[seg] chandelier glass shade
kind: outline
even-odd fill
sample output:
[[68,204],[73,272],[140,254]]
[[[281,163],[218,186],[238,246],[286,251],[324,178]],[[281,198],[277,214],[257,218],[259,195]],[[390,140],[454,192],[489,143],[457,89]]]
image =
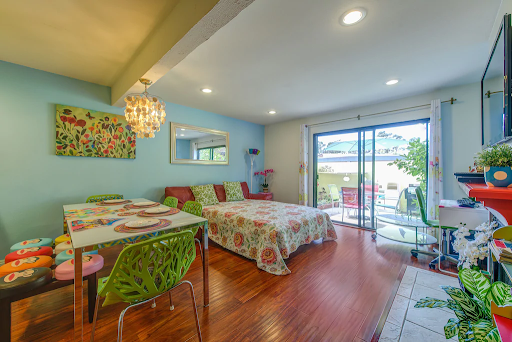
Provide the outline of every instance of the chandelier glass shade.
[[157,96],[150,95],[147,91],[147,88],[152,82],[146,79],[140,79],[140,82],[145,85],[145,91],[141,94],[135,94],[126,96],[124,100],[126,101],[125,113],[125,117],[133,132],[137,134],[137,138],[152,138],[156,135],[153,133],[160,131],[160,126],[165,123],[165,102]]

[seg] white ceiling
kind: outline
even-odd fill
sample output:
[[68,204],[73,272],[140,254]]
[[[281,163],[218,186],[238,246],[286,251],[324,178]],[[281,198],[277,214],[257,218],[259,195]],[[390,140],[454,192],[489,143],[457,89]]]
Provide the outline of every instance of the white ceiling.
[[[150,88],[150,92],[168,101],[257,123],[266,124],[312,115],[334,112],[350,108],[412,95],[442,87],[479,81],[488,57],[491,32],[501,0],[362,0],[358,1],[330,0],[315,1],[307,0],[257,0],[195,50]],[[348,27],[339,25],[338,20],[341,14],[355,7],[364,7],[368,14],[362,22]],[[396,85],[387,87],[384,82],[395,77],[401,81]],[[212,88],[214,93],[204,94],[199,91],[204,87]],[[266,114],[269,109],[276,109],[277,115]]]

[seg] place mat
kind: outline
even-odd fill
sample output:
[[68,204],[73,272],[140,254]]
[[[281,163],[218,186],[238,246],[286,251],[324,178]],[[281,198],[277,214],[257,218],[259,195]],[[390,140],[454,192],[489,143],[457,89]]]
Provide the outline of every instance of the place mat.
[[76,220],[71,222],[71,229],[73,232],[77,232],[81,231],[95,228],[111,226],[122,219],[118,218],[120,219],[103,219],[81,220]]
[[148,208],[155,207],[160,205],[160,203],[156,202],[154,204],[146,206],[136,206],[132,204],[128,204],[124,206],[124,208],[129,209],[137,209]]
[[122,212],[116,215],[119,216],[130,216],[138,214],[139,213],[143,211],[138,212],[134,211],[136,212],[125,211],[127,212]]
[[126,201],[115,203],[105,203],[102,201],[95,204],[98,206],[116,206],[125,204],[133,202],[130,200],[124,200]]
[[144,217],[156,217],[172,215],[176,214],[180,212],[180,210],[176,208],[170,208],[170,210],[166,212],[157,214],[148,213],[144,210],[137,213],[137,216]]
[[132,228],[128,227],[127,228],[125,224],[122,224],[114,228],[115,232],[126,233],[138,233],[151,231],[162,228],[168,226],[172,223],[172,221],[164,219],[160,219],[158,224],[153,225],[148,227],[140,228]]
[[86,218],[93,216],[100,216],[109,215],[118,212],[124,212],[129,210],[122,208],[117,209],[113,209],[105,207],[95,207],[93,208],[76,209],[66,210],[64,213],[66,220]]

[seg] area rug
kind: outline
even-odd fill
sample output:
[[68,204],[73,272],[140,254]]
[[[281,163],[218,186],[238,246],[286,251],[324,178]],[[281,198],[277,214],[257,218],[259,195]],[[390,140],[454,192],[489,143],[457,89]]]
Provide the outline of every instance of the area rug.
[[[447,285],[459,288],[459,283],[457,278],[409,266],[407,266],[393,301],[378,341],[383,342],[442,342],[447,340],[444,334],[444,326],[450,318],[456,317],[452,310],[445,308],[413,308],[417,301],[426,297],[431,297],[445,300],[450,298],[438,285]],[[457,336],[447,341],[457,341]]]

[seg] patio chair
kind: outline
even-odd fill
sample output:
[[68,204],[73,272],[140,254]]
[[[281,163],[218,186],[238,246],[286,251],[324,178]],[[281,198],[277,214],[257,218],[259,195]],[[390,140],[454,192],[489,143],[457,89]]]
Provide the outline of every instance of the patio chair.
[[338,208],[340,208],[340,197],[338,189],[336,185],[334,184],[328,184],[329,193],[331,198],[331,203],[332,207],[331,207],[334,211],[334,203],[338,203]]
[[99,279],[91,337],[91,342],[93,342],[98,313],[99,299],[105,297],[104,306],[120,302],[124,302],[129,304],[121,313],[119,317],[117,342],[122,341],[122,333],[124,317],[128,309],[149,302],[162,295],[168,293],[172,305],[170,294],[173,289],[186,283],[189,287],[198,337],[201,342],[202,340],[193,287],[189,281],[182,280],[196,256],[196,251],[194,247],[194,237],[192,231],[188,230],[177,233],[171,233],[149,240],[130,245],[123,249],[116,262],[110,276]]
[[438,239],[439,247],[441,248],[441,252],[434,247],[433,252],[427,251],[417,250],[410,250],[414,257],[418,254],[422,254],[434,256],[436,257],[429,264],[429,268],[434,269],[436,264],[446,259],[453,262],[458,263],[457,259],[448,255],[443,254],[442,249],[447,250],[446,246],[443,249],[441,244],[446,240],[446,230],[458,230],[454,227],[440,226],[438,220],[428,220],[426,213],[426,205],[421,188],[417,187],[415,191],[420,212],[423,223],[433,228],[440,229],[443,231],[443,239]]
[[358,189],[356,188],[347,188],[343,187],[342,190],[342,221],[344,218],[345,209],[359,209],[358,196]]

